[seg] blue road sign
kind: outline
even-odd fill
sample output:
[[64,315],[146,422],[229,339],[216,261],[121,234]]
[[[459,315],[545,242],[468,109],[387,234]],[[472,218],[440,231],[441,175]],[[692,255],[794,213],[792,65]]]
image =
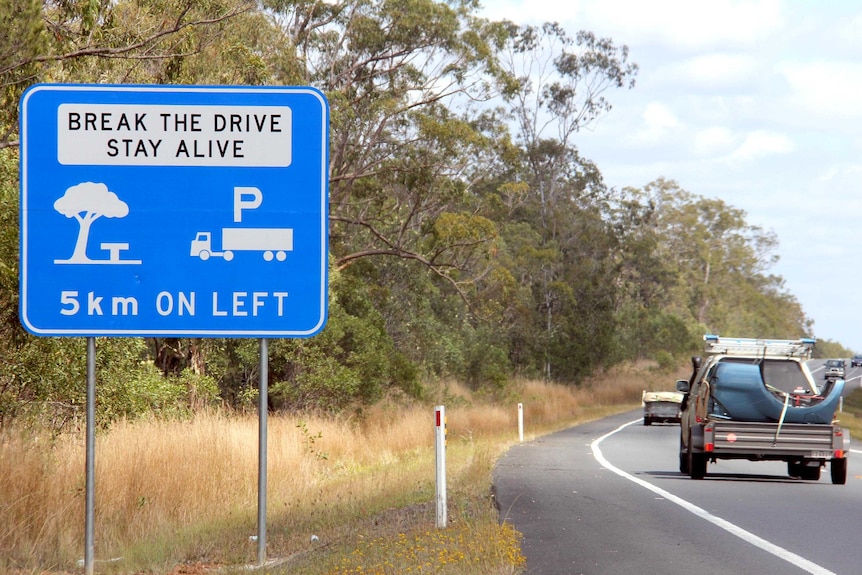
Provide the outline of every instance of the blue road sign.
[[304,87],[242,87],[91,85],[38,85],[27,90],[20,101],[20,318],[28,332],[47,336],[302,337],[314,335],[324,327],[327,314],[328,176],[329,105],[320,91]]

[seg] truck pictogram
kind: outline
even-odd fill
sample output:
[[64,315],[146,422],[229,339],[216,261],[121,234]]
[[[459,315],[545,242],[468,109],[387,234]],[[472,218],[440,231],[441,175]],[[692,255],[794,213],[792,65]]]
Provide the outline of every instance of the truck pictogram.
[[199,231],[192,242],[190,255],[205,261],[212,257],[222,257],[226,261],[232,261],[235,251],[257,251],[262,252],[265,261],[285,261],[288,252],[293,250],[293,228],[222,228],[221,251],[214,250],[212,244],[212,233],[208,231]]

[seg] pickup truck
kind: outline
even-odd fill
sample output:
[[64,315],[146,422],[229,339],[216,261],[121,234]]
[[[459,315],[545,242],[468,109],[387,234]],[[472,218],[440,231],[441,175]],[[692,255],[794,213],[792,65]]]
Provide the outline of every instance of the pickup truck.
[[679,457],[680,471],[695,479],[704,479],[708,464],[724,459],[770,460],[787,462],[788,476],[805,480],[819,480],[822,468],[828,463],[833,484],[846,484],[849,434],[836,423],[835,414],[845,383],[843,379],[829,380],[819,387],[806,364],[816,343],[814,339],[784,340],[722,337],[706,335],[705,357],[692,357],[693,370],[690,379],[677,381],[676,389],[683,393]]

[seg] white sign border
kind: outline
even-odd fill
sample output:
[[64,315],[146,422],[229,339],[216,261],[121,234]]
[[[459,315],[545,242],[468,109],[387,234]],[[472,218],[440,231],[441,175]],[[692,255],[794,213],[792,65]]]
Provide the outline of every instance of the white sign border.
[[[310,337],[322,330],[327,320],[328,312],[328,159],[329,152],[328,131],[328,104],[322,93],[309,87],[197,86],[132,85],[37,84],[29,88],[20,101],[20,136],[19,149],[20,157],[19,254],[19,320],[31,333],[42,336],[86,337],[96,336],[135,337],[163,337],[167,336],[186,337],[266,338]],[[27,220],[24,216],[24,207],[27,206],[28,144],[27,105],[30,98],[40,91],[149,93],[252,94],[300,94],[311,95],[320,103],[324,118],[321,124],[321,197],[320,213],[321,245],[319,309],[321,313],[316,325],[306,330],[265,330],[165,329],[161,330],[143,329],[45,329],[34,326],[27,316],[27,265],[28,259]]]

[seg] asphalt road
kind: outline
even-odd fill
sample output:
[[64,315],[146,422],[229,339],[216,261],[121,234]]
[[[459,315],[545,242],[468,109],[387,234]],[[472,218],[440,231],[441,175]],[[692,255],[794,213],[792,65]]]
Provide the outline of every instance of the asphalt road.
[[[720,461],[709,465],[707,478],[698,482],[678,472],[678,424],[643,426],[640,410],[586,424],[512,447],[499,461],[493,476],[500,515],[523,534],[522,548],[530,575],[635,575],[642,574],[755,575],[800,573],[858,575],[862,572],[862,520],[862,450],[850,456],[847,485],[832,485],[827,467],[818,482],[790,479],[783,462]],[[849,387],[858,387],[862,370],[848,371]]]

